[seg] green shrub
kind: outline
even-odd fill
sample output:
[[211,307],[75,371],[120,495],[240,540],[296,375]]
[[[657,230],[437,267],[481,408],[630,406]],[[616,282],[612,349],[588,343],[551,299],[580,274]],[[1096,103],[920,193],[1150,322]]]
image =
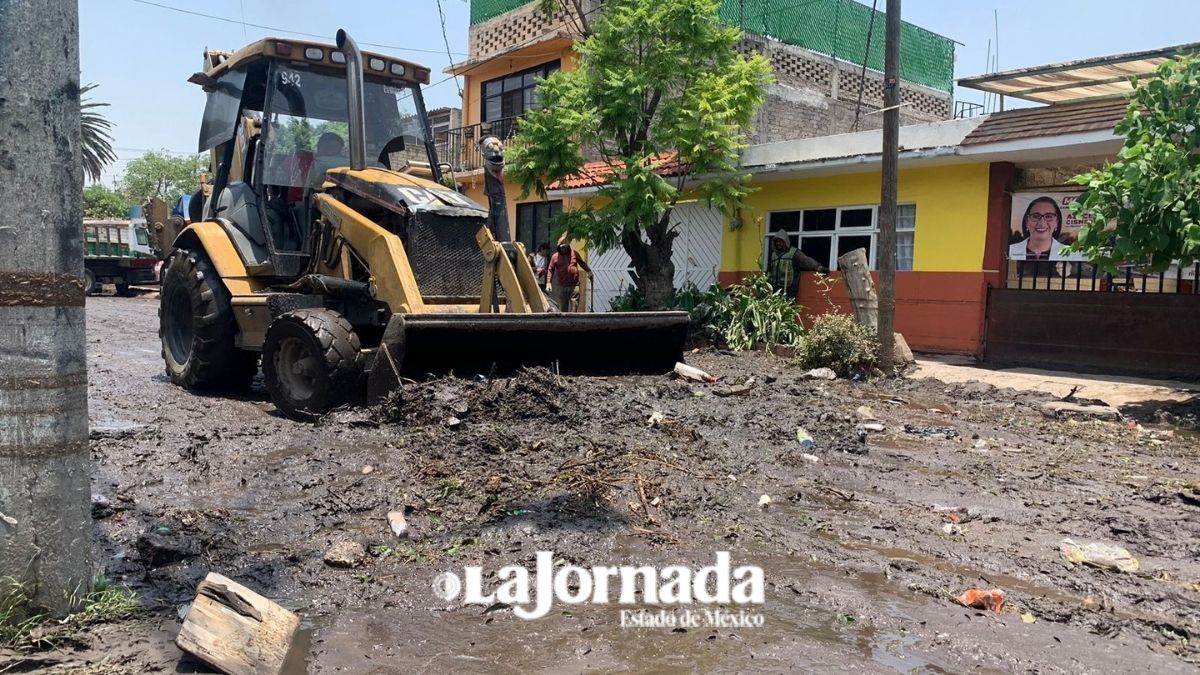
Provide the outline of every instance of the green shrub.
[[750,350],[759,345],[768,346],[780,345],[797,346],[804,332],[799,316],[800,307],[790,298],[774,289],[765,275],[758,274],[728,288],[714,284],[703,296],[691,312],[693,327],[710,339],[726,343],[730,349],[737,351]]
[[610,310],[616,312],[640,311],[646,309],[645,304],[644,297],[636,285],[631,284],[624,289],[621,293],[610,300]]
[[869,327],[860,325],[850,316],[838,313],[827,313],[816,317],[803,339],[800,360],[801,365],[807,368],[829,367],[841,376],[847,377],[857,372],[870,372],[877,362],[879,350],[879,343],[876,331]]

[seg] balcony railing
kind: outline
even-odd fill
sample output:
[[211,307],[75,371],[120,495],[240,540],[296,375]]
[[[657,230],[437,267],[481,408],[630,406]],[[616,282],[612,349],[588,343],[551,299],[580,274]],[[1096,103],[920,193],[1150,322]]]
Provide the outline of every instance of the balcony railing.
[[[469,171],[482,168],[483,164],[480,141],[492,135],[503,141],[511,139],[516,133],[516,117],[507,117],[463,127],[450,129],[446,133],[442,161],[449,163],[457,171]],[[439,143],[439,151],[443,145]]]

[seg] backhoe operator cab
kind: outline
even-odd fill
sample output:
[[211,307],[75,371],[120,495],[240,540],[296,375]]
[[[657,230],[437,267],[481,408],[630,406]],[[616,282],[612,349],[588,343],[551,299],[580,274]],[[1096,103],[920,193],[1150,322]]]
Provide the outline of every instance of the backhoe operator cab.
[[[307,269],[315,211],[310,197],[324,185],[329,169],[350,166],[349,107],[344,53],[334,47],[292,40],[264,39],[233,54],[209,53],[212,68],[189,79],[204,86],[209,95],[200,132],[200,151],[211,151],[216,161],[214,196],[204,204],[203,219],[220,223],[232,237],[238,253],[252,274],[291,279]],[[440,183],[441,176],[419,85],[428,81],[429,69],[406,62],[366,53],[362,92],[366,165],[408,173]],[[441,198],[464,207],[476,206],[456,193],[442,190]]]
[[[339,30],[335,46],[269,37],[233,53],[207,52],[204,70],[189,78],[208,94],[198,148],[211,152],[215,166],[212,192],[191,222],[176,237],[163,274],[160,302],[160,336],[166,370],[173,382],[192,389],[246,388],[257,373],[260,353],[264,384],[276,406],[288,416],[303,417],[347,402],[364,390],[373,399],[397,388],[403,378],[451,371],[468,376],[536,364],[554,366],[565,372],[667,372],[681,356],[688,324],[687,313],[575,314],[552,312],[520,242],[508,242],[504,189],[489,190],[490,211],[443,185],[419,85],[428,81],[429,69],[389,57],[359,51],[351,37]],[[493,149],[497,181],[503,164],[497,143]]]

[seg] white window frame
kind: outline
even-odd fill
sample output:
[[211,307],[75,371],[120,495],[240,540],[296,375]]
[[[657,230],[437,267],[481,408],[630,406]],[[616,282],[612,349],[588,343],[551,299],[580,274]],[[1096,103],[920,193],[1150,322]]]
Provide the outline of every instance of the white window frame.
[[[795,240],[797,248],[801,248],[802,238],[830,237],[830,261],[817,261],[824,265],[831,271],[837,270],[837,262],[838,238],[842,236],[870,236],[870,241],[868,261],[871,270],[877,270],[876,254],[878,246],[878,206],[871,204],[858,205],[837,206],[803,207],[791,209],[782,209],[768,212],[767,227],[763,245],[763,261],[770,260],[771,237],[778,228],[774,227],[773,218],[778,214],[801,213],[798,223],[799,229],[786,230],[787,234]],[[831,230],[803,230],[805,211],[835,210],[835,227]],[[842,212],[865,209],[871,210],[871,225],[867,227],[842,227]],[[905,202],[898,204],[898,208],[911,207],[915,210],[911,227],[897,228],[897,234],[909,232],[913,233],[915,259],[916,203]]]

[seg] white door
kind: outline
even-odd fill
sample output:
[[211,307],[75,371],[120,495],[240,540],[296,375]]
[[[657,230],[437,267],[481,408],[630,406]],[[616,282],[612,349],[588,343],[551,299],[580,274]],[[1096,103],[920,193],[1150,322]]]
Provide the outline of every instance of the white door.
[[[716,281],[720,258],[723,218],[719,210],[710,208],[697,202],[678,205],[672,214],[672,224],[680,234],[674,241],[672,258],[675,268],[674,287],[679,290],[690,284],[706,291]],[[611,300],[617,297],[634,284],[634,273],[628,256],[622,248],[618,247],[601,254],[589,256],[589,262],[595,274],[593,311],[610,311]]]

